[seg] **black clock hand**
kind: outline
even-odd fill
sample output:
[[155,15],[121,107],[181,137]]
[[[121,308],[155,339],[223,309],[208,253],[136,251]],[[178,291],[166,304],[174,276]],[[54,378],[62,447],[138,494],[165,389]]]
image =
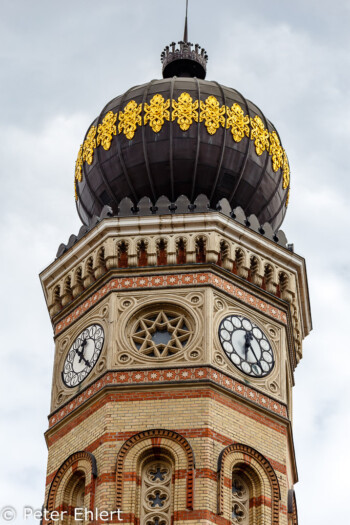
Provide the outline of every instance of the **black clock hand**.
[[247,360],[247,355],[249,348],[250,348],[256,360],[256,364],[260,369],[262,373],[263,371],[263,370],[258,360],[254,350],[251,344],[251,340],[253,339],[253,336],[251,332],[247,332],[245,335],[245,360]]
[[254,350],[250,343],[249,342],[249,346],[252,351],[253,354],[256,360],[256,363],[255,363],[260,369],[262,373],[263,371],[263,370],[260,364],[260,362],[259,362]]
[[253,336],[251,332],[247,332],[245,335],[245,360],[247,360],[247,354],[250,347],[251,349],[251,344],[250,342],[253,338]]
[[76,354],[77,353],[79,357],[79,363],[81,363],[81,361],[85,361],[84,362],[86,366],[90,366],[90,362],[85,358],[83,352],[85,351],[81,350],[82,351],[77,350]]
[[86,366],[90,366],[90,364],[88,360],[84,357],[84,348],[86,345],[87,341],[88,340],[84,339],[81,345],[80,345],[82,349],[80,351],[80,346],[76,351],[76,352],[79,357],[79,362],[80,364],[83,360]]

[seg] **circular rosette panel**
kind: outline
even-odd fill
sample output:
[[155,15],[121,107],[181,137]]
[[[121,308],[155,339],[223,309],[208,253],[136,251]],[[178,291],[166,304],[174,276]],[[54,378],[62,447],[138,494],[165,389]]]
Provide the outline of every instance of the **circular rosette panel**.
[[168,489],[164,487],[151,487],[146,491],[145,498],[145,502],[147,510],[156,512],[161,511],[163,512],[167,510],[170,504],[170,494]]
[[168,305],[164,307],[164,304],[143,309],[136,314],[131,321],[130,337],[134,347],[138,353],[150,358],[164,359],[169,358],[181,352],[187,348],[193,337],[194,331],[194,322],[191,316],[183,309],[176,306]]
[[170,520],[168,516],[163,514],[159,512],[149,515],[145,522],[146,525],[169,525]]
[[232,523],[234,524],[239,523],[243,524],[248,523],[249,515],[249,490],[247,484],[238,476],[234,476],[232,483]]
[[147,469],[145,474],[147,482],[151,484],[161,485],[169,482],[171,477],[171,470],[168,465],[158,462],[160,463],[155,463],[150,465]]

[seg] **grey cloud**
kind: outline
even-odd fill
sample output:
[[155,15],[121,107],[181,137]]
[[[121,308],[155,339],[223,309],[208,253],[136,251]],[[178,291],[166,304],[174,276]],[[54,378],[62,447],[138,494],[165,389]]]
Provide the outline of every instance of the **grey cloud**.
[[[79,229],[73,194],[73,176],[76,153],[88,126],[107,101],[134,85],[161,77],[160,53],[166,44],[182,37],[184,1],[136,0],[131,4],[122,0],[45,2],[41,0],[3,0],[0,27],[0,84],[2,89],[0,135],[2,205],[0,227],[2,254],[0,266],[2,278],[2,357],[4,365],[0,369],[2,428],[0,443],[3,454],[0,481],[1,502],[42,505],[47,454],[42,434],[46,430],[53,356],[52,332],[37,274],[54,259],[58,245]],[[304,344],[304,358],[297,369],[294,402],[295,439],[300,480],[297,488],[300,523],[327,524],[347,515],[346,497],[341,483],[327,483],[327,496],[338,505],[319,505],[319,495],[325,492],[325,480],[340,477],[346,487],[345,473],[350,469],[349,461],[343,454],[350,425],[346,400],[350,397],[348,345],[346,335],[349,313],[348,298],[350,261],[348,243],[350,222],[348,208],[349,181],[347,153],[350,138],[349,111],[349,2],[345,0],[330,3],[323,0],[272,0],[237,3],[230,0],[190,0],[190,39],[205,46],[209,53],[208,76],[237,89],[258,104],[278,129],[290,159],[292,170],[290,206],[283,227],[288,239],[307,260],[315,331]],[[10,405],[8,392],[14,392]]]

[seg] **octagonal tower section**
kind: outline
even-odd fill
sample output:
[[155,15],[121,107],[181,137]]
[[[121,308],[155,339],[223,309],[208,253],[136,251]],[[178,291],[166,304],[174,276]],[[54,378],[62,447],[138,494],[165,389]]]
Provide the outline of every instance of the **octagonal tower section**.
[[[70,523],[78,507],[95,512],[120,510],[123,523],[140,525],[261,523],[285,525],[298,522],[293,488],[298,479],[292,434],[292,392],[294,370],[302,356],[302,340],[311,330],[311,322],[305,261],[287,246],[283,233],[262,228],[254,218],[247,219],[241,209],[230,211],[225,203],[215,212],[200,202],[193,208],[180,199],[175,210],[158,203],[157,211],[140,205],[137,212],[125,203],[118,216],[103,216],[60,249],[58,257],[40,276],[53,326],[55,349],[49,428],[46,433],[48,456],[45,509],[66,512],[63,523]],[[117,513],[108,522],[119,522]]]

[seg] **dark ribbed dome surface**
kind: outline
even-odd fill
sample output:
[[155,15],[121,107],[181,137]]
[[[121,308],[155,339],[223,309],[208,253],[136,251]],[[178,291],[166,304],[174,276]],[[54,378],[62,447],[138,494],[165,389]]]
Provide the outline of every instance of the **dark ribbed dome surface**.
[[93,215],[99,215],[104,205],[108,204],[117,214],[119,201],[128,196],[135,204],[146,195],[153,203],[164,194],[172,203],[183,193],[193,202],[199,194],[205,194],[210,200],[211,208],[223,197],[227,198],[232,207],[241,206],[247,216],[254,213],[261,224],[269,222],[273,229],[277,229],[283,221],[289,189],[289,168],[287,158],[276,130],[257,107],[234,90],[211,81],[174,77],[154,81],[132,88],[122,95],[109,102],[87,132],[77,160],[75,180],[78,212],[84,223],[88,223]]

